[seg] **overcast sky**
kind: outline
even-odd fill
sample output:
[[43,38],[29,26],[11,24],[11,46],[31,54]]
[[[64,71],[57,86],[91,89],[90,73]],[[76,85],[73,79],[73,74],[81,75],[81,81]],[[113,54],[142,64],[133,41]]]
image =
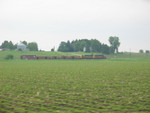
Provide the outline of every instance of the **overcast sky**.
[[150,50],[150,0],[0,0],[0,44],[5,40],[10,40],[15,43],[25,40],[29,42],[37,42],[39,46],[39,49],[45,50],[49,50],[54,47],[58,47],[61,41],[73,40],[78,39],[97,39],[103,43],[109,44],[108,39],[111,36],[118,36],[121,42],[120,51],[129,51],[138,52],[139,49]]

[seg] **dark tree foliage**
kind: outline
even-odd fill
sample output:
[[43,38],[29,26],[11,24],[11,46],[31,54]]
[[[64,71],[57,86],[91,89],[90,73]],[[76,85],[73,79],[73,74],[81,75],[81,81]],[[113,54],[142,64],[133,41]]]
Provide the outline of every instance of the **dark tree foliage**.
[[93,38],[90,42],[90,52],[102,52],[102,45],[98,40],[94,39]]
[[148,50],[146,50],[145,53],[150,53],[150,51]]
[[73,52],[73,47],[69,40],[68,40],[66,44],[67,49],[68,47],[67,52]]
[[111,48],[106,44],[102,44],[101,47],[101,52],[105,54],[110,54],[111,53],[110,50]]
[[109,40],[111,47],[111,52],[113,53],[117,52],[115,53],[118,53],[118,49],[120,45],[119,39],[120,38],[115,36],[111,36],[110,35]]
[[58,51],[65,52],[67,52],[68,49],[66,45],[66,42],[61,42],[59,46]]
[[1,44],[0,48],[3,49],[13,50],[17,48],[16,45],[13,44],[12,41],[5,41]]
[[79,40],[74,40],[71,42],[69,41],[65,42],[61,42],[59,46],[58,51],[65,52],[83,52],[81,51],[86,52],[97,52],[107,54],[111,53],[110,52],[110,48],[109,46],[105,44],[101,44],[101,42],[95,39],[87,40],[89,39],[83,39]]
[[114,54],[115,52],[115,51],[114,47],[110,46],[109,51],[110,54]]
[[27,41],[23,41],[20,43],[22,43],[26,45],[28,45]]
[[38,44],[35,42],[30,42],[29,44],[28,42],[27,48],[31,51],[38,51]]
[[139,53],[144,53],[144,50],[140,49],[142,50],[139,50]]

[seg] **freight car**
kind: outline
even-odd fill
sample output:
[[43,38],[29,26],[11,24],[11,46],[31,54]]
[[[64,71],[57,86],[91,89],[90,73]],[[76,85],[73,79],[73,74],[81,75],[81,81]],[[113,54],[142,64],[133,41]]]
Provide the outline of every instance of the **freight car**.
[[82,59],[93,59],[94,58],[93,55],[84,55],[83,54]]
[[53,59],[106,59],[106,56],[102,55],[89,55],[75,56],[43,56],[29,55],[23,55],[19,58],[23,59],[34,60],[36,59],[41,60],[50,59],[48,60]]
[[40,60],[44,59],[43,60],[48,58],[45,56],[37,56],[36,59],[42,59]]
[[82,56],[82,59],[106,59],[106,56],[102,55],[86,55]]
[[92,57],[95,59],[106,59],[106,56],[102,55],[96,55]]
[[23,55],[19,58],[24,59],[37,59],[37,56],[35,55]]

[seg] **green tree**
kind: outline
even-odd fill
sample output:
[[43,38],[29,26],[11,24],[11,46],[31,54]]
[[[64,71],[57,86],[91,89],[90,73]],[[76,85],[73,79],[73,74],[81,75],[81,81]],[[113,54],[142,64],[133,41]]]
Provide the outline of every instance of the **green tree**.
[[9,42],[8,41],[4,41],[1,45],[1,48],[4,49],[9,49]]
[[119,38],[115,36],[110,36],[109,38],[109,42],[111,46],[111,52],[116,53],[114,52],[118,53],[118,49],[120,45]]
[[13,48],[15,49],[13,50],[17,49],[17,44],[14,44]]
[[83,41],[85,46],[81,49],[83,50],[83,48],[86,48],[86,51],[84,52],[92,52],[91,41],[87,39],[84,39],[80,41]]
[[148,50],[146,50],[145,53],[150,53],[150,51]]
[[28,42],[27,48],[31,51],[38,51],[38,44],[35,42],[30,42],[29,44]]
[[110,47],[106,44],[102,44],[101,47],[101,52],[105,54],[110,54]]
[[58,51],[64,52],[68,51],[67,50],[66,42],[61,42],[59,46]]
[[73,51],[76,52],[80,51],[81,49],[80,45],[79,40],[74,40],[71,42],[72,48],[73,46]]
[[70,42],[69,40],[66,42],[61,42],[61,44],[59,46],[58,51],[65,52],[73,52],[74,50],[73,51],[73,46]]
[[27,41],[22,41],[21,43],[25,44],[27,46],[28,45]]
[[91,46],[90,51],[91,52],[101,52],[101,44],[98,40],[94,39],[90,40],[90,48]]
[[16,49],[16,45],[13,44],[12,41],[6,41],[6,40],[2,43],[1,48],[3,49],[7,49],[12,50]]
[[[101,41],[99,41],[95,39],[87,40],[89,39],[82,39],[78,40],[73,40],[72,42],[68,41],[66,42],[61,42],[59,46],[58,51],[67,52],[78,52],[82,51],[87,52],[102,52],[102,46],[100,42]],[[107,54],[109,53],[109,46],[105,45],[103,45],[103,52]]]
[[9,49],[12,50],[14,49],[14,46],[11,40],[9,43]]
[[139,49],[139,53],[143,53],[145,52],[141,49],[140,51]]
[[67,47],[66,52],[73,52],[73,50],[74,52],[73,47],[69,40],[68,40],[66,44],[66,49]]
[[79,51],[84,51],[84,48],[86,48],[86,51],[84,52],[90,52],[90,44],[88,40],[86,39],[81,39],[83,40],[79,40],[78,45],[79,43],[78,47],[79,45]]

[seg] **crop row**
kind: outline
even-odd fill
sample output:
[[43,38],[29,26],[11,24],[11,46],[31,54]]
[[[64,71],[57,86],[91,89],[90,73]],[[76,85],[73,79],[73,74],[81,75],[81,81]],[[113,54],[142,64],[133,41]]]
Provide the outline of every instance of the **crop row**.
[[36,112],[43,112],[47,113],[52,112],[56,113],[59,112],[65,113],[76,112],[92,113],[107,112],[139,112],[141,111],[146,112],[150,112],[149,106],[150,98],[149,94],[150,92],[149,88],[150,74],[150,62],[140,61],[108,61],[110,60],[102,61],[97,60],[71,61],[66,61],[60,60],[62,61],[4,61],[0,62],[0,110],[2,113],[17,112],[15,113]]

